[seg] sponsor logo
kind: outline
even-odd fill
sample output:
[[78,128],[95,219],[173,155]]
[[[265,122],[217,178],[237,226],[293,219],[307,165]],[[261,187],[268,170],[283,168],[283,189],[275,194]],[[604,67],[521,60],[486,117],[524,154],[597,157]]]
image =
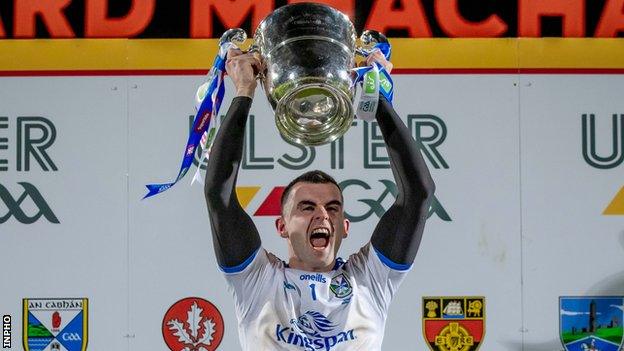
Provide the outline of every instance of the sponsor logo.
[[619,351],[624,345],[624,340],[622,323],[624,319],[624,296],[586,296],[582,297],[559,297],[560,340],[566,351]]
[[200,118],[195,128],[195,132],[201,132],[206,128],[207,124],[210,120],[212,114],[210,111],[206,111]]
[[2,321],[2,335],[3,337],[2,348],[11,348],[11,337],[12,331],[11,320],[11,316],[9,315],[4,315]]
[[164,317],[162,324],[162,331],[165,342],[171,351],[190,350],[215,351],[223,339],[224,332],[224,323],[223,318],[219,310],[210,302],[200,298],[194,297],[190,297],[178,301],[169,308]]
[[376,108],[377,104],[377,102],[375,101],[360,101],[358,108],[360,110],[366,112],[371,112]]
[[374,93],[377,85],[378,77],[378,73],[377,73],[373,71],[370,71],[365,74],[364,79],[364,90],[366,94],[370,94]]
[[[16,220],[24,224],[31,224],[39,220],[42,216],[52,223],[60,223],[58,219],[44,198],[35,186],[26,182],[20,182],[17,184],[21,185],[24,190],[20,196],[15,199],[7,189],[0,183],[0,198],[8,210],[5,214],[0,213],[0,224],[8,221],[11,217],[15,217]],[[29,210],[32,206],[33,203],[38,211],[32,215],[28,215],[22,207],[23,202],[27,199],[30,199],[29,204]]]
[[186,154],[187,156],[192,155],[195,150],[195,146],[193,145],[188,145],[187,147]]
[[352,288],[350,283],[347,277],[342,273],[332,279],[330,285],[330,290],[334,293],[337,298],[344,298],[348,296],[352,293]]
[[485,331],[485,297],[455,296],[453,297],[423,297],[423,333],[430,349],[434,351],[477,351],[482,342]]
[[276,341],[296,346],[306,351],[323,350],[329,351],[337,345],[354,340],[356,336],[353,329],[345,331],[336,331],[336,327],[327,317],[320,313],[315,311],[308,311],[303,315],[290,321],[290,326],[283,326],[279,324],[276,325]]
[[393,86],[391,82],[388,79],[385,74],[381,74],[380,77],[380,87],[386,92],[390,92]]
[[34,298],[23,299],[23,317],[24,321],[23,340],[23,346],[26,351],[60,350],[73,351],[83,351],[87,350],[88,332],[88,298],[56,298],[52,299]]
[[299,277],[301,281],[309,280],[322,283],[326,283],[327,282],[325,277],[322,274],[318,273],[316,274],[303,274]]

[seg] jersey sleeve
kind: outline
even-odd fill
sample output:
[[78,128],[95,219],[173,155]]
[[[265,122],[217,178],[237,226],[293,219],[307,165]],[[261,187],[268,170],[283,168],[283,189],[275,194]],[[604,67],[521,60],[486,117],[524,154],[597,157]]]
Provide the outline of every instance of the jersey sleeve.
[[241,264],[235,267],[220,267],[224,273],[228,288],[234,298],[236,312],[241,321],[255,314],[254,306],[261,306],[261,303],[256,303],[260,299],[266,298],[270,293],[276,278],[275,273],[279,266],[284,264],[278,258],[271,254],[261,247],[246,260]]
[[396,264],[387,258],[373,247],[370,241],[356,253],[350,256],[346,264],[345,268],[351,270],[355,280],[370,292],[371,296],[375,305],[379,307],[379,312],[385,315],[387,311],[391,301],[410,269],[411,265]]

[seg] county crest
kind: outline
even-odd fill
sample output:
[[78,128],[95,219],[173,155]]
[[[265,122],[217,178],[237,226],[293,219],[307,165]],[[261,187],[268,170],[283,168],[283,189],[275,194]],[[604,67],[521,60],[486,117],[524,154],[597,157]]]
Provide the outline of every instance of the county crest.
[[582,297],[560,297],[559,301],[560,339],[566,351],[620,351],[624,345],[623,329],[622,325],[624,318],[624,296],[584,296]]
[[485,297],[447,296],[445,297],[423,297],[423,331],[425,339],[429,347],[433,351],[474,351],[478,350],[484,337],[485,329]]

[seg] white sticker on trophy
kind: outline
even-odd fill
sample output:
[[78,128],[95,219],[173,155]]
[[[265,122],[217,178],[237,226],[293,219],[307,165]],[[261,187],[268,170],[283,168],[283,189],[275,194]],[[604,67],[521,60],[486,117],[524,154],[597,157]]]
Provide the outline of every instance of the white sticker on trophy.
[[379,97],[379,70],[376,64],[373,64],[373,66],[364,76],[362,83],[362,91],[356,114],[359,119],[367,121],[373,121],[375,118]]

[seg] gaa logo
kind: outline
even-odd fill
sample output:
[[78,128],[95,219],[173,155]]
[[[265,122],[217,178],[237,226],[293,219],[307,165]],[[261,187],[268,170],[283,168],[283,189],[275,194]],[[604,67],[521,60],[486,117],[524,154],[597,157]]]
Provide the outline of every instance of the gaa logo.
[[[54,143],[56,139],[56,129],[53,123],[47,118],[35,116],[20,116],[10,121],[15,123],[16,133],[15,142],[7,137],[2,137],[5,129],[9,129],[10,125],[9,117],[0,116],[0,150],[15,150],[15,159],[14,170],[18,172],[30,172],[33,164],[37,164],[43,172],[58,171],[57,165],[53,162],[48,150]],[[43,217],[52,223],[59,223],[58,219],[36,186],[27,182],[17,182],[23,188],[21,193],[17,192],[12,195],[8,184],[0,184],[0,224],[7,222],[12,217],[24,224],[31,224]],[[13,170],[4,154],[0,152],[0,173]],[[14,142],[15,147],[9,147]]]
[[[354,199],[354,203],[350,204],[348,202],[347,207],[356,207],[360,208],[345,210],[345,217],[353,223],[360,222],[365,220],[372,216],[381,218],[386,210],[383,203],[390,202],[398,196],[398,189],[396,185],[393,181],[385,179],[380,179],[377,184],[373,183],[371,184],[359,179],[348,179],[339,183],[339,186],[345,195],[345,198]],[[285,187],[278,186],[273,188],[253,213],[253,216],[278,216],[281,214],[280,199]],[[262,188],[261,186],[238,186],[236,189],[237,196],[242,207],[246,209],[254,197],[259,193]],[[444,221],[450,222],[452,219],[449,214],[436,197],[435,195],[428,212],[428,218],[435,215]]]
[[[35,186],[26,182],[17,183],[23,188],[23,192],[19,196],[13,197],[7,188],[0,184],[0,199],[6,208],[6,212],[2,213],[2,206],[0,206],[0,224],[6,222],[12,217],[21,223],[26,224],[31,224],[39,220],[42,216],[52,223],[60,223],[58,219],[44,198]],[[22,204],[28,199],[37,209],[29,212],[33,212],[30,216]]]
[[188,350],[193,350],[212,351],[216,350],[222,340],[224,333],[224,323],[223,318],[218,309],[211,303],[203,299],[195,297],[191,297],[180,300],[171,306],[164,316],[162,327],[162,331],[165,342],[171,351]]

